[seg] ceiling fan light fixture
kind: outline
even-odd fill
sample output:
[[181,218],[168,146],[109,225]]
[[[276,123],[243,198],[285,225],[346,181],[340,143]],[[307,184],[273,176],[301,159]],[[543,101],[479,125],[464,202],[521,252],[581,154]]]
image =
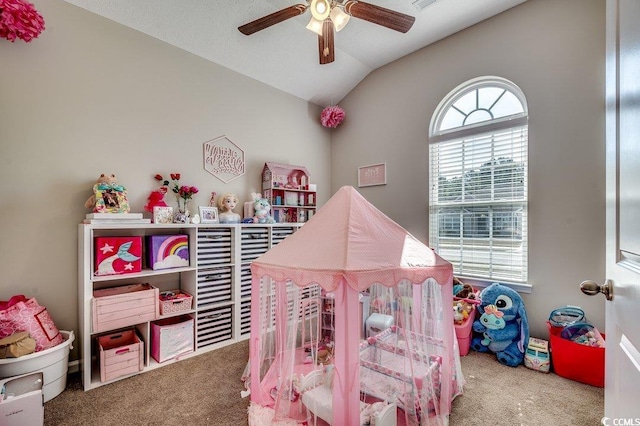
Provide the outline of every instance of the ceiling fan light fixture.
[[312,0],[311,5],[311,13],[314,18],[319,21],[323,21],[329,16],[331,9],[329,0]]
[[334,25],[336,33],[340,31],[347,25],[351,16],[346,13],[339,7],[335,6],[337,7],[332,8],[330,12],[330,17]]
[[313,17],[312,16],[309,22],[306,27],[309,30],[321,36],[322,36],[323,25],[323,21],[318,20]]

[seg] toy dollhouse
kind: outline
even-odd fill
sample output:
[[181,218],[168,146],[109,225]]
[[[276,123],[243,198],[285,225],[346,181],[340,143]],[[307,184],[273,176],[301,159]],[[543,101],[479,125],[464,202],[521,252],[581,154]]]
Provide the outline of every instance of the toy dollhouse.
[[[249,383],[251,398],[249,425],[263,424],[265,409],[273,410],[273,421],[315,424],[315,418],[334,425],[366,425],[373,417],[378,425],[395,425],[400,418],[408,425],[446,425],[453,398],[462,392],[463,380],[453,325],[452,300],[452,266],[369,203],[353,187],[343,187],[319,210],[313,220],[252,263],[251,334],[250,340]],[[375,336],[363,337],[363,322],[359,315],[362,294],[376,294],[371,306],[385,306],[393,321]],[[331,318],[330,328],[326,327],[326,316]],[[369,412],[369,420],[360,416]]]
[[265,162],[262,174],[262,194],[271,204],[273,217],[276,222],[306,222],[316,213],[316,186],[310,183],[309,173],[306,167],[294,165],[270,162]]

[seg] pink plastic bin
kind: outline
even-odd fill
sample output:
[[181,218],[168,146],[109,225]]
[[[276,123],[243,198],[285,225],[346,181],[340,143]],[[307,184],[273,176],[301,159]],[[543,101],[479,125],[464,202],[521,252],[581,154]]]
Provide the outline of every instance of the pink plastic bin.
[[472,334],[472,327],[476,314],[477,310],[474,305],[477,305],[481,303],[479,296],[479,291],[475,291],[475,299],[458,298],[454,296],[454,302],[459,301],[463,301],[471,304],[474,308],[465,321],[461,324],[454,324],[455,329],[458,342],[460,355],[463,356],[467,355],[469,352]]
[[459,351],[461,356],[465,356],[469,353],[472,331],[472,326],[474,319],[474,315],[469,315],[463,323],[459,325],[454,325],[459,347]]

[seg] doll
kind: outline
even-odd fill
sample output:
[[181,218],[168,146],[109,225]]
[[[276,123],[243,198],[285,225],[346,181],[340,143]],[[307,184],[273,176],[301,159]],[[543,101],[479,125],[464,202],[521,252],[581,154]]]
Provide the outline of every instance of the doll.
[[238,202],[238,199],[235,194],[231,193],[227,193],[218,198],[219,218],[219,223],[240,223],[241,219],[240,215],[232,211],[236,206]]

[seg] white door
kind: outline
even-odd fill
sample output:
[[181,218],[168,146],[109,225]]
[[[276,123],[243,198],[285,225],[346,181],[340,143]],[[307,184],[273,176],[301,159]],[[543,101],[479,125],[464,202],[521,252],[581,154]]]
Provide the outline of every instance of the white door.
[[606,275],[612,298],[606,302],[605,401],[605,418],[602,422],[607,425],[640,425],[640,205],[640,0],[607,0],[606,37],[607,37],[606,54],[606,223]]

